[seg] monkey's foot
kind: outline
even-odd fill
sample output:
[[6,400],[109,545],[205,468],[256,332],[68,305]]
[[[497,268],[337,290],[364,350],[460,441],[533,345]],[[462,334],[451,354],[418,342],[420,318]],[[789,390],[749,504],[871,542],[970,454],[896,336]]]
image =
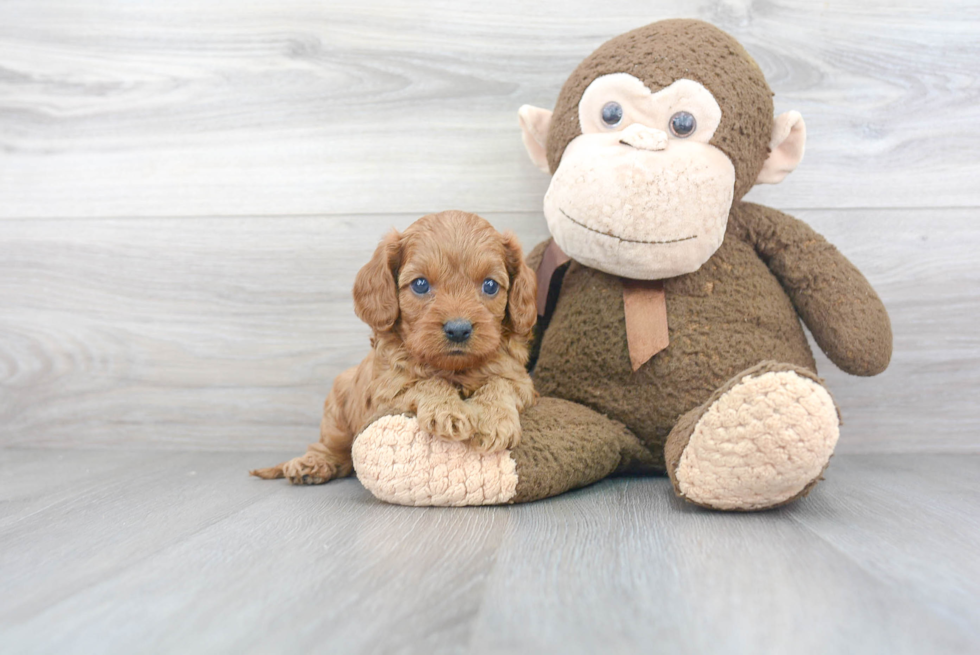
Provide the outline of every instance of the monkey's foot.
[[354,441],[352,454],[355,470],[360,481],[378,499],[395,504],[421,506],[464,506],[504,504],[515,497],[518,479],[515,462],[509,450],[482,454],[466,443],[454,442],[435,437],[421,429],[416,418],[396,415],[382,417],[367,427]]
[[819,480],[832,455],[839,436],[839,416],[833,398],[812,373],[790,365],[766,362],[735,377],[705,403],[680,419],[668,438],[666,449],[668,472],[678,495],[696,504],[715,509],[748,511],[776,507],[806,495]]

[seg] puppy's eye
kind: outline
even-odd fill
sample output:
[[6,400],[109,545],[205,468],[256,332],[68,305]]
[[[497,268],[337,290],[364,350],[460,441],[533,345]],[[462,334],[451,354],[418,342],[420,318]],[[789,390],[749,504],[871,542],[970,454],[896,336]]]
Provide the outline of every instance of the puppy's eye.
[[696,130],[696,118],[690,113],[685,111],[681,111],[674,114],[670,120],[670,131],[676,136],[682,138],[689,136]]
[[609,102],[602,107],[601,114],[601,121],[608,127],[615,127],[622,121],[623,115],[623,108],[618,102]]
[[494,280],[488,277],[483,283],[483,293],[489,296],[493,296],[497,294],[499,290],[499,284]]
[[427,279],[423,277],[421,277],[412,281],[410,285],[413,292],[418,295],[423,295],[429,292],[430,288],[430,285]]

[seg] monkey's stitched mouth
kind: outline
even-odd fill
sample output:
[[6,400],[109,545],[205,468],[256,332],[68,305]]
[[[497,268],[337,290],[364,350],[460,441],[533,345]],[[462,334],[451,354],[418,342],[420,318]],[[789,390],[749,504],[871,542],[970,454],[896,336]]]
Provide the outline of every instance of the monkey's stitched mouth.
[[559,209],[566,218],[575,224],[585,229],[601,235],[619,240],[623,242],[660,245],[675,243],[696,239],[698,235],[694,235],[676,239],[669,240],[655,241],[640,240],[630,239],[613,234],[610,234],[590,227],[576,220],[567,214],[560,206]]

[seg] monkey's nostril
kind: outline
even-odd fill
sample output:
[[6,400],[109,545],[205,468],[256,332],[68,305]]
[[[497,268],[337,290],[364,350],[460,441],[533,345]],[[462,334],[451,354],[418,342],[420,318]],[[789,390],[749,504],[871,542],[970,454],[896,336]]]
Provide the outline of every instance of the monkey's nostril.
[[455,343],[462,343],[469,339],[472,333],[472,323],[464,319],[453,319],[444,323],[443,330],[449,340]]

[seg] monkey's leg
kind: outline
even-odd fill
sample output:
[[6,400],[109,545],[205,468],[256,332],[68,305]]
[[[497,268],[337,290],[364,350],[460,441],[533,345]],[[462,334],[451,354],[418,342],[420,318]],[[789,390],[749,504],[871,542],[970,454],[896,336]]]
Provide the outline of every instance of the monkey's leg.
[[745,511],[766,509],[788,503],[807,494],[818,482],[832,455],[839,436],[839,415],[833,399],[820,380],[811,372],[789,364],[764,362],[734,377],[703,404],[682,416],[668,437],[665,452],[668,473],[678,495],[693,503],[715,509]]
[[525,502],[553,496],[600,480],[615,472],[652,462],[652,458],[632,433],[622,425],[578,404],[551,398],[542,398],[537,405],[525,411],[521,416],[522,438],[517,449],[483,454],[468,444],[438,439],[420,430],[416,419],[404,416],[386,416],[371,424],[356,438],[353,448],[354,467],[363,485],[379,499],[396,504],[422,506],[490,505]]

